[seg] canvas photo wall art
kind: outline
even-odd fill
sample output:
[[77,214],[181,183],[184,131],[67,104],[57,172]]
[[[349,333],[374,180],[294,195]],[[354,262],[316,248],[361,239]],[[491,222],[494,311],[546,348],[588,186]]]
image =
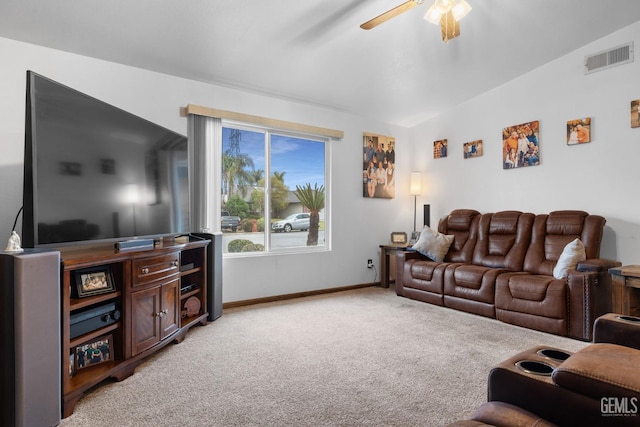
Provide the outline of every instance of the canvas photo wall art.
[[591,142],[591,118],[585,118],[579,119],[571,120],[567,122],[567,145],[574,145],[586,143]]
[[635,128],[640,127],[640,117],[639,110],[640,100],[633,100],[631,101],[630,112],[630,116],[631,128]]
[[448,147],[448,143],[447,139],[444,139],[440,140],[434,141],[434,159],[443,158],[447,157]]
[[502,161],[503,159],[503,169],[511,169],[515,168],[539,165],[540,161],[539,136],[539,121],[533,121],[503,128],[502,136],[503,140]]
[[483,144],[482,140],[477,140],[469,142],[463,144],[464,159],[477,157],[482,156],[483,152]]
[[370,198],[380,198],[393,199],[395,195],[395,138],[387,136],[380,135],[364,132],[363,137],[363,197]]

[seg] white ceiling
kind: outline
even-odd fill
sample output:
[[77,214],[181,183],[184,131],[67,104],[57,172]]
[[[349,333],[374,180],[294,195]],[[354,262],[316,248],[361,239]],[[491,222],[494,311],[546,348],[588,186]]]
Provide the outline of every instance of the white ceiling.
[[439,28],[422,19],[432,0],[427,0],[421,5],[369,31],[359,29],[360,24],[399,4],[405,0],[85,0],[0,0],[0,36],[191,79],[225,85],[326,106],[405,126],[411,126],[640,19],[640,0],[467,0],[474,9],[461,22],[461,36],[446,44],[441,41]]

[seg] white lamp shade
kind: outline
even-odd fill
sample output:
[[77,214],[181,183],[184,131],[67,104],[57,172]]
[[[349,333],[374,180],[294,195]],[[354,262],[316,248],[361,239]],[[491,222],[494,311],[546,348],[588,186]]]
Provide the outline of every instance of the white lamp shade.
[[472,9],[470,5],[464,0],[457,0],[453,6],[451,10],[454,17],[456,21],[459,21],[468,14],[471,10]]
[[422,191],[422,176],[420,172],[411,172],[410,187],[410,195],[415,196],[420,195]]
[[456,21],[458,21],[467,15],[472,9],[470,5],[464,0],[435,0],[433,4],[429,8],[423,18],[434,25],[440,25],[442,16],[450,11],[451,11]]
[[435,25],[439,25],[442,13],[441,12],[436,6],[434,3],[427,11],[424,17],[424,19],[431,23]]

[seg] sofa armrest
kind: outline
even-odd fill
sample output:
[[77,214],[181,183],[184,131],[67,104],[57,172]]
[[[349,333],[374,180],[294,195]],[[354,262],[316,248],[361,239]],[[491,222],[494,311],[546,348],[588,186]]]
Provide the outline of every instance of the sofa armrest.
[[420,259],[429,260],[429,258],[414,250],[410,250],[406,251],[397,251],[396,254],[396,261],[399,263],[412,259]]
[[404,295],[403,291],[404,287],[404,276],[405,262],[414,259],[427,259],[425,256],[416,251],[411,250],[409,251],[396,251],[395,256],[395,286],[396,294],[400,296]]
[[615,313],[608,313],[597,318],[594,325],[593,343],[611,343],[633,348],[640,349],[640,317],[622,315]]
[[607,271],[611,268],[617,267],[621,265],[621,263],[617,261],[608,260],[604,259],[589,259],[578,263],[577,267],[577,271],[584,272],[598,272]]
[[597,343],[588,346],[573,354],[553,371],[552,378],[555,384],[561,387],[599,400],[604,397],[624,397],[637,399],[640,394],[640,378],[637,374],[637,367],[640,363],[640,351],[626,347],[613,344]]
[[593,326],[596,319],[602,315],[612,311],[612,303],[611,278],[606,269],[595,271],[582,271],[574,270],[570,272],[567,279],[569,324],[568,333],[569,337],[585,341],[591,341],[593,334]]

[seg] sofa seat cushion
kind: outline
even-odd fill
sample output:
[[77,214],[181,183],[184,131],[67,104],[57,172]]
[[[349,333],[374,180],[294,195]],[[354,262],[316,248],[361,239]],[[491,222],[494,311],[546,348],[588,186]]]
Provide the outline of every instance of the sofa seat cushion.
[[501,309],[561,319],[566,317],[566,280],[558,280],[551,276],[526,274],[527,273],[507,273],[498,277],[496,283],[496,307]]
[[444,271],[447,265],[446,263],[441,263],[433,261],[413,259],[406,262],[406,267],[408,270],[408,275],[405,276],[403,283],[404,287],[415,288],[443,295]]
[[498,275],[507,271],[502,269],[497,269],[471,264],[454,264],[447,267],[445,271],[444,288],[444,304],[446,306],[478,314],[489,317],[495,317],[494,305],[495,297],[495,282]]
[[567,335],[567,284],[565,279],[559,280],[552,276],[510,272],[500,275],[496,281],[495,298],[496,318],[505,322],[560,335]]
[[640,365],[640,352],[635,349],[614,344],[602,343],[596,343],[579,350],[565,361],[553,372],[552,377],[554,383],[561,387],[588,395],[598,400],[604,397],[627,398],[633,398],[640,399],[640,377],[637,372]]

